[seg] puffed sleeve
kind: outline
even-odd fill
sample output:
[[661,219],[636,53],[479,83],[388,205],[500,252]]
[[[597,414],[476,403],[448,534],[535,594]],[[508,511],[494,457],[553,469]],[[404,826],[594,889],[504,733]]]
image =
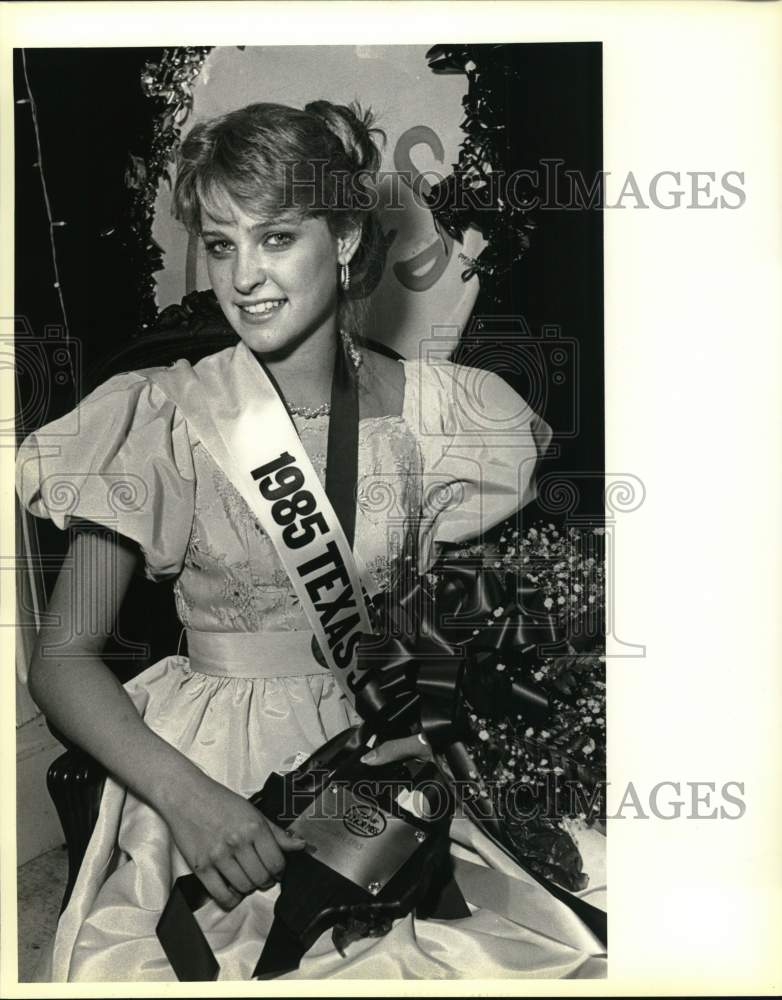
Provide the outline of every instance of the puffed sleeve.
[[435,542],[462,542],[475,537],[512,515],[535,497],[535,466],[550,444],[552,430],[500,376],[492,373],[451,363],[406,362],[406,421],[416,428],[423,460],[423,484],[419,555],[422,572],[436,558]]
[[23,441],[16,459],[16,487],[20,502],[36,517],[49,518],[63,530],[72,519],[85,519],[109,527],[138,543],[144,556],[146,576],[153,580],[176,576],[181,570],[192,527],[194,512],[195,477],[188,428],[175,404],[142,371],[114,376],[83,399],[76,409],[39,429]]

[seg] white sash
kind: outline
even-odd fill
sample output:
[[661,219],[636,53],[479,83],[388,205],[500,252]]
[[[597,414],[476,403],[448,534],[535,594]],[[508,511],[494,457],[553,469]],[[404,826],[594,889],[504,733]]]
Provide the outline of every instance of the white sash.
[[187,363],[145,373],[180,409],[191,428],[244,499],[271,540],[297,594],[327,664],[351,704],[355,704],[355,650],[361,634],[372,632],[363,594],[372,586],[364,586],[345,534],[282,401],[266,373],[242,341],[236,347],[190,367]]

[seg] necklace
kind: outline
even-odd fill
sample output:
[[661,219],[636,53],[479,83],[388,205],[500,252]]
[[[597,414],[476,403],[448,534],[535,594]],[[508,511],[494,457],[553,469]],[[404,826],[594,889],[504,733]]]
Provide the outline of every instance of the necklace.
[[331,403],[325,402],[316,407],[289,405],[290,415],[299,416],[306,419],[312,419],[317,417],[330,415],[331,409]]
[[[292,416],[298,416],[308,420],[323,416],[329,416],[331,412],[331,402],[324,402],[315,407],[294,405],[287,406]],[[358,370],[363,360],[361,353],[357,348],[350,334],[344,330],[340,330],[340,336],[343,344],[343,348],[353,368],[354,372]]]

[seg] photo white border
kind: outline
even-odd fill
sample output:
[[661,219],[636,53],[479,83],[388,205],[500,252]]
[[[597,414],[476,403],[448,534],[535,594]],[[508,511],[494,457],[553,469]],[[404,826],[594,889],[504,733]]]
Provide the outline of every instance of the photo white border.
[[[738,210],[605,210],[606,471],[609,477],[632,473],[643,480],[647,496],[640,509],[617,520],[614,572],[617,632],[622,640],[647,645],[643,660],[611,658],[620,647],[609,645],[609,782],[612,789],[649,789],[658,781],[744,781],[747,811],[740,820],[613,820],[608,823],[609,979],[597,981],[373,982],[174,984],[16,984],[16,943],[15,786],[13,628],[1,629],[0,735],[2,746],[0,993],[6,997],[341,995],[575,995],[777,994],[782,986],[782,882],[781,831],[782,741],[776,715],[782,708],[780,593],[782,482],[782,308],[780,300],[782,137],[782,9],[778,3],[705,2],[567,3],[552,2],[396,3],[8,3],[0,7],[0,217],[0,317],[13,314],[13,176],[11,56],[12,47],[286,44],[597,41],[603,44],[605,170],[647,178],[661,170],[744,171],[746,203]],[[1,447],[0,555],[13,554],[13,449]],[[13,373],[1,371],[2,419],[13,419]],[[2,622],[13,621],[13,593],[5,578],[0,593]]]

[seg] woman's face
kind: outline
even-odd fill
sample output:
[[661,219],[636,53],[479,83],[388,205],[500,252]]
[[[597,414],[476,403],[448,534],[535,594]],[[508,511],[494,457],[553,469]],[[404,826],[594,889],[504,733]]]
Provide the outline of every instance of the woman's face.
[[221,218],[214,218],[202,209],[202,236],[206,250],[209,277],[221,308],[232,327],[249,348],[264,355],[284,351],[319,331],[333,332],[337,301],[337,272],[340,261],[346,259],[346,242],[333,236],[325,219],[281,214],[274,219],[261,221],[248,215],[226,196],[219,211]]

